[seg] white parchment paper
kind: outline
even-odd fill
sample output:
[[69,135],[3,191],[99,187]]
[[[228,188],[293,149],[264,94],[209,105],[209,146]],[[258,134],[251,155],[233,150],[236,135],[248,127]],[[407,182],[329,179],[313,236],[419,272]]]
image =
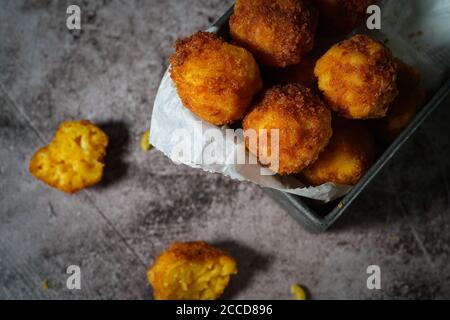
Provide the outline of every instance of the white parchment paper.
[[[242,140],[230,139],[226,134],[227,127],[219,128],[201,120],[184,107],[179,97],[167,71],[162,80],[154,104],[151,120],[150,143],[175,162],[183,164],[210,172],[226,175],[235,180],[252,182],[264,187],[271,188],[317,200],[327,202],[338,198],[348,193],[351,187],[329,183],[316,187],[305,187],[299,180],[292,176],[283,177],[276,175],[261,175],[262,170],[267,170],[256,164],[235,165],[226,161],[234,158],[242,147]],[[421,71],[425,85],[428,91],[432,92],[437,89],[442,79],[445,70],[450,64],[450,1],[444,0],[387,0],[381,2],[382,12],[382,31],[369,32],[364,27],[354,33],[363,32],[387,42],[388,47],[393,51],[394,55],[417,68]],[[205,153],[211,154],[211,151],[223,154],[221,160],[214,163],[205,163]],[[210,129],[216,129],[217,134],[212,138],[205,138],[202,134]],[[180,146],[191,144],[190,153],[179,152]],[[214,28],[208,31],[216,32],[218,30]],[[254,159],[253,155],[248,155],[250,159]]]

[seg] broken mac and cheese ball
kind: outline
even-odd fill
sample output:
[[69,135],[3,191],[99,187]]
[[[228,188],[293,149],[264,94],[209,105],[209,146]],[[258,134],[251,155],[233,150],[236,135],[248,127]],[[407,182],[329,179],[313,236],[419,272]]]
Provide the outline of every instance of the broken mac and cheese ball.
[[99,128],[86,120],[80,121],[68,121],[60,124],[54,137],[51,143],[37,151],[30,161],[29,170],[33,176],[47,184],[62,191],[69,193],[74,193],[82,189],[93,185],[101,181],[104,167],[104,159],[108,142],[108,136]]
[[217,299],[221,295],[228,284],[231,276],[237,273],[236,261],[226,253],[204,242],[197,242],[174,243],[158,257],[153,265],[147,273],[148,279],[154,290],[154,298],[157,300],[212,300]]

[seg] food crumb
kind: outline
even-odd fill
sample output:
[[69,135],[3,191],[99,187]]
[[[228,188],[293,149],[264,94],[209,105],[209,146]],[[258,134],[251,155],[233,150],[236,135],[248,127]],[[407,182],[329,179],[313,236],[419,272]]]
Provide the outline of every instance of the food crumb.
[[142,151],[146,152],[150,150],[152,147],[152,146],[149,142],[149,130],[148,130],[141,136],[141,140],[140,143]]
[[47,280],[45,280],[42,285],[43,290],[45,290],[45,291],[49,289],[49,281]]
[[297,284],[295,284],[291,286],[291,293],[293,296],[295,300],[306,300],[306,293],[304,289],[299,285]]

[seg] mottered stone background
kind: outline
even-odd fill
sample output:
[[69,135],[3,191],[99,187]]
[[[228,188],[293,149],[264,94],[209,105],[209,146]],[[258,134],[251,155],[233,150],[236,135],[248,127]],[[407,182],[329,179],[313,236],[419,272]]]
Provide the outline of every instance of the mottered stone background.
[[[239,272],[223,297],[235,299],[290,299],[289,286],[295,282],[304,285],[315,299],[450,298],[450,179],[449,100],[436,111],[329,232],[318,235],[309,234],[256,186],[174,164],[156,150],[144,154],[139,147],[139,137],[148,127],[154,97],[176,38],[207,27],[231,5],[231,0],[110,1],[2,0],[0,15],[0,298],[67,299],[151,299],[152,291],[146,280],[146,271],[158,253],[173,241],[205,240],[229,251],[238,260]],[[59,122],[68,119],[90,119],[101,126],[111,137],[104,182],[72,197],[50,188],[31,177],[27,170],[29,159],[37,149],[49,142]],[[78,4],[82,11],[82,33],[69,32],[65,25],[66,9],[69,4]],[[380,265],[382,273],[382,290],[369,291],[366,287],[366,268],[373,264]],[[66,267],[72,264],[80,265],[82,289],[73,291],[66,289]]]

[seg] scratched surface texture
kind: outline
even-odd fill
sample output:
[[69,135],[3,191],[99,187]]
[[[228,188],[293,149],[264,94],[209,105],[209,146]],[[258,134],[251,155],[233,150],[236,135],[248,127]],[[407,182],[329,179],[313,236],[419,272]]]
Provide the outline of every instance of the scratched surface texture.
[[[232,299],[289,299],[291,283],[303,284],[314,299],[371,299],[450,298],[450,214],[449,209],[450,151],[449,100],[436,112],[366,190],[333,229],[326,234],[312,235],[302,229],[272,200],[252,184],[235,182],[224,177],[173,164],[158,151],[143,153],[139,147],[139,135],[146,129],[156,91],[176,38],[207,27],[232,3],[228,0],[102,1],[70,1],[82,8],[82,33],[70,33],[65,26],[67,2],[52,0],[11,1],[2,0],[0,13],[0,298],[13,299],[151,299],[152,291],[146,280],[146,270],[157,254],[173,241],[201,239],[215,244],[237,257],[240,273],[233,280],[224,297]],[[53,190],[32,178],[27,171],[28,161],[35,150],[50,141],[58,123],[64,120],[88,118],[101,125],[111,137],[105,181],[98,186],[71,196]],[[382,270],[382,289],[371,291],[366,288],[366,268],[374,263]],[[82,290],[67,290],[66,285],[66,267],[73,264],[80,265]]]

